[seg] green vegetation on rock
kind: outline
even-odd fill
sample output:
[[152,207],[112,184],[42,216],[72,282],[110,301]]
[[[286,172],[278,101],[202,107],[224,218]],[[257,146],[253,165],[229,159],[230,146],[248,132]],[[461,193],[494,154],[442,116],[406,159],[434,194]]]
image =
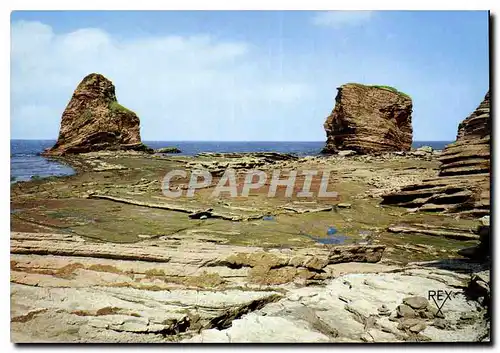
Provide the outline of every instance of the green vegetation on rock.
[[141,144],[137,146],[133,149],[137,151],[142,151],[148,153],[154,153],[154,149],[153,149],[149,147],[143,143],[139,143]]
[[134,112],[126,108],[117,102],[116,101],[112,101],[109,105],[110,110],[117,112],[127,113],[131,113],[135,114]]
[[391,86],[381,85],[373,85],[370,87],[372,87],[389,90],[395,93],[400,94],[409,98],[411,97],[407,94],[398,90],[395,88]]
[[183,152],[179,149],[175,147],[163,147],[165,148],[160,148],[154,151],[157,153],[179,153]]
[[[12,231],[47,232],[47,227],[53,228],[53,232],[61,232],[112,243],[129,243],[166,236],[214,239],[222,244],[280,249],[315,246],[316,242],[306,235],[316,238],[326,238],[329,227],[334,227],[347,238],[345,244],[353,244],[363,241],[386,245],[385,259],[402,263],[455,257],[458,249],[474,245],[477,241],[465,241],[417,233],[392,233],[387,230],[389,226],[424,224],[433,226],[475,229],[478,220],[463,218],[458,219],[434,213],[409,212],[404,208],[381,205],[371,180],[387,180],[388,185],[397,185],[400,181],[390,177],[396,172],[411,176],[417,168],[424,175],[434,174],[440,162],[409,158],[374,159],[369,164],[359,160],[339,160],[333,167],[336,174],[345,176],[337,182],[332,190],[339,190],[342,202],[351,203],[351,208],[341,208],[329,211],[297,213],[283,211],[282,207],[319,208],[330,205],[330,201],[314,200],[289,199],[283,196],[268,198],[267,192],[252,194],[249,198],[212,199],[213,188],[200,189],[195,198],[184,197],[154,203],[167,203],[183,209],[205,210],[212,207],[216,213],[243,216],[257,214],[274,214],[274,220],[232,221],[216,218],[209,218],[202,221],[188,218],[188,213],[105,200],[82,197],[90,190],[101,194],[104,190],[111,196],[147,203],[161,195],[161,182],[167,171],[184,167],[187,162],[207,162],[210,158],[179,156],[158,159],[155,155],[115,154],[106,152],[100,155],[99,163],[122,165],[127,169],[102,171],[75,166],[79,173],[49,182],[47,178],[12,185],[10,209],[19,210],[11,214]],[[273,267],[274,256],[270,253],[266,257],[255,260],[258,265],[251,273],[252,280],[262,279],[263,283],[273,283],[294,274],[289,270]],[[189,278],[189,285],[217,286],[219,278]],[[169,283],[176,281],[168,274],[150,271],[146,275],[168,278]],[[307,161],[307,168],[326,168],[321,164]],[[74,156],[70,161],[84,162],[88,156]],[[353,170],[365,177],[352,178]]]
[[391,86],[383,85],[368,85],[356,83],[349,83],[346,85],[356,85],[361,86],[370,87],[388,90],[393,92],[404,96],[411,99],[411,97],[407,94]]

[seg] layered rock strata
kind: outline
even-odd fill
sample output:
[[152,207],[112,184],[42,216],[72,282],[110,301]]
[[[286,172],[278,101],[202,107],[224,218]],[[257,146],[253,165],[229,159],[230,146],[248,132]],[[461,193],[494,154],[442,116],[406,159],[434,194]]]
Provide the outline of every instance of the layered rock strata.
[[397,151],[409,151],[412,143],[412,123],[411,119],[412,109],[412,101],[409,96],[391,87],[385,86],[372,86],[350,83],[338,88],[335,107],[324,124],[327,141],[322,153],[337,153],[342,150],[351,150],[361,154]]
[[490,136],[491,130],[490,107],[490,96],[488,91],[484,99],[474,112],[459,124],[456,142],[446,146],[439,158],[441,165],[437,177],[425,180],[421,183],[407,186],[401,190],[383,196],[383,203],[418,209],[424,211],[432,211],[458,213],[474,216],[482,216],[490,214]]

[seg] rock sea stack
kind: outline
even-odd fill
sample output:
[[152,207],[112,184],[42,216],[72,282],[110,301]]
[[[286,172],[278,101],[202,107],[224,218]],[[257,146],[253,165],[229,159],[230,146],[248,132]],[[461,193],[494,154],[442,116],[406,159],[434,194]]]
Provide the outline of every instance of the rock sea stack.
[[385,86],[372,86],[353,83],[349,83],[338,88],[335,107],[324,124],[327,137],[326,145],[322,152],[329,154],[337,153],[342,150],[353,150],[360,154],[367,154],[397,151],[409,151],[412,143],[412,101],[409,96],[391,87]]
[[118,103],[115,92],[115,87],[112,82],[101,74],[93,73],[86,76],[77,87],[62,116],[58,139],[55,145],[42,154],[47,155],[60,155],[91,152],[105,150],[132,150],[150,152],[152,151],[141,142],[140,133],[140,120],[136,114]]
[[441,164],[438,177],[427,180],[420,184],[406,186],[401,191],[388,194],[383,196],[383,203],[397,205],[410,208],[417,208],[422,211],[433,211],[462,214],[481,217],[490,214],[490,136],[491,130],[490,107],[490,96],[488,91],[484,99],[474,112],[459,124],[456,142],[446,146],[439,158]]
[[447,145],[440,157],[440,161],[443,163],[440,168],[439,176],[473,174],[486,174],[489,178],[490,168],[490,138],[491,130],[490,107],[490,95],[488,91],[484,99],[474,112],[459,124],[456,142]]

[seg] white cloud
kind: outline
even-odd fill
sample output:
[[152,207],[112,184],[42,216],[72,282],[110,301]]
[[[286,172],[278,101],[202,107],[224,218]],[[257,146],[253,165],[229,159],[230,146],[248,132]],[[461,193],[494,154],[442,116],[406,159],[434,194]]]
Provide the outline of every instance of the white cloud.
[[[408,43],[403,34],[398,33],[390,51],[382,50],[390,36],[376,35],[371,38],[365,28],[357,28],[359,33],[335,33],[325,37],[323,31],[316,29],[320,37],[288,37],[290,45],[282,51],[277,49],[280,38],[274,41],[259,40],[251,42],[224,40],[204,34],[189,36],[167,35],[125,39],[97,28],[83,28],[60,34],[44,23],[19,21],[11,24],[11,138],[57,138],[61,115],[74,90],[83,77],[92,72],[102,73],[114,82],[119,103],[137,112],[141,120],[141,133],[144,140],[321,140],[325,138],[323,122],[335,105],[336,87],[347,82],[390,85],[410,94],[414,102],[413,126],[415,140],[454,139],[459,121],[472,111],[485,92],[475,92],[478,86],[488,83],[487,71],[469,74],[464,65],[451,65],[454,52],[442,47],[443,61],[425,61],[426,65],[394,54],[400,43]],[[314,23],[325,26],[351,26],[366,23],[374,16],[372,12],[335,11],[319,13]],[[357,36],[359,40],[342,42],[346,38]],[[372,41],[376,44],[371,47],[364,45]],[[450,64],[454,70],[443,69]],[[436,116],[440,125],[436,130]],[[441,102],[456,102],[450,105]]]
[[74,90],[82,78],[90,72],[99,72],[112,80],[116,87],[117,97],[120,103],[137,112],[141,120],[141,133],[144,140],[200,140],[279,139],[274,128],[269,130],[251,126],[262,118],[279,125],[282,118],[275,114],[278,105],[288,105],[280,111],[284,115],[302,100],[311,97],[311,87],[294,77],[284,77],[280,72],[264,64],[266,59],[253,52],[246,42],[222,41],[206,35],[149,37],[136,39],[120,39],[98,28],[84,28],[68,33],[55,33],[51,27],[43,23],[19,21],[12,24],[11,77],[11,138],[56,138],[59,129],[60,117]]
[[326,11],[324,12],[318,12],[312,19],[313,24],[320,26],[326,26],[330,27],[339,28],[345,26],[356,26],[364,23],[370,20],[373,16],[374,12],[372,11]]

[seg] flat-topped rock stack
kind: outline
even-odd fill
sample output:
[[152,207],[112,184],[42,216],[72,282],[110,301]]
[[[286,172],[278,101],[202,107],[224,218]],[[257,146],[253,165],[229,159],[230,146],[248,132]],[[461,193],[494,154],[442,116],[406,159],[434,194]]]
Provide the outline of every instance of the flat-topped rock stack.
[[412,101],[409,96],[389,86],[372,86],[355,83],[349,83],[338,88],[335,106],[332,112],[324,124],[327,140],[323,153],[330,154],[345,150],[355,151],[360,154],[374,154],[384,152],[409,151],[412,143],[412,126],[411,122],[412,106]]
[[490,211],[490,135],[491,131],[490,108],[490,97],[488,92],[483,101],[474,112],[459,125],[456,142],[446,146],[439,159],[442,164],[437,178],[425,180],[420,184],[410,185],[397,192],[391,193],[383,196],[383,203],[396,205],[411,208],[417,208],[422,211],[431,211],[455,213],[476,216],[488,215]]

